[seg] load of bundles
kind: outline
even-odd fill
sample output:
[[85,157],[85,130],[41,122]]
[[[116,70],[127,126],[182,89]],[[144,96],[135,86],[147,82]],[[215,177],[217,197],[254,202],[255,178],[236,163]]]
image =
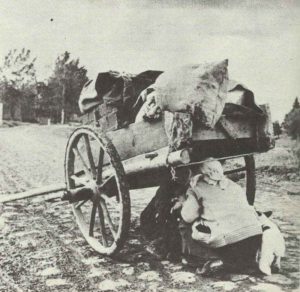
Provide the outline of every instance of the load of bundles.
[[[145,120],[150,122],[161,118],[163,112],[180,113],[185,113],[187,116],[181,115],[180,119],[175,120],[175,126],[180,127],[187,132],[187,136],[191,135],[191,125],[197,123],[206,128],[214,128],[222,114],[229,114],[234,113],[246,114],[250,111],[255,111],[261,114],[261,109],[255,105],[253,93],[243,85],[228,79],[228,60],[224,60],[220,62],[186,65],[165,72],[159,71],[147,71],[137,74],[120,73],[115,71],[100,73],[95,81],[89,81],[85,86],[79,100],[79,106],[82,112],[87,112],[98,105],[104,103],[110,106],[117,108],[120,120],[125,124]],[[174,119],[171,125],[167,125],[166,128],[174,129]]]
[[88,81],[83,88],[79,100],[79,107],[82,113],[87,113],[91,111],[99,105],[106,104],[109,108],[113,108],[117,109],[119,121],[124,122],[131,123],[135,121],[135,118],[139,109],[142,105],[135,105],[140,93],[150,85],[154,83],[156,79],[163,71],[152,71],[148,70],[139,74],[133,74],[122,72],[122,73],[115,71],[103,72],[99,73],[96,79]]
[[228,70],[227,72],[228,61],[226,60],[219,63],[212,63],[182,66],[171,71],[167,71],[160,75],[154,84],[146,89],[142,97],[145,102],[137,118],[140,119],[141,116],[151,119],[159,115],[161,111],[178,112],[186,112],[191,114],[194,121],[198,121],[202,124],[210,128],[214,127],[223,110],[225,103],[228,84]]

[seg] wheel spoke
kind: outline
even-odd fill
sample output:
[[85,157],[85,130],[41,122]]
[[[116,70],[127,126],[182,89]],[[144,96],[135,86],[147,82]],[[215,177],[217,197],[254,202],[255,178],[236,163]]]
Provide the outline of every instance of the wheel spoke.
[[104,155],[104,151],[101,147],[100,149],[98,162],[97,171],[97,178],[96,180],[97,184],[100,184],[102,180],[102,173],[103,163]]
[[115,209],[119,211],[120,207],[119,201],[117,196],[115,201],[114,197],[110,197],[103,193],[102,192],[101,196],[105,202],[107,206],[110,206]]
[[104,216],[108,224],[109,228],[110,229],[112,234],[114,238],[115,240],[117,235],[116,233],[115,228],[115,227],[113,223],[109,214],[109,212],[106,205],[105,201],[102,199],[100,199],[100,203],[103,211]]
[[101,188],[105,186],[111,179],[115,177],[115,175],[112,175],[110,176],[102,182],[99,186],[99,188]]
[[88,135],[84,135],[84,139],[87,153],[88,158],[91,170],[92,173],[94,178],[96,178],[96,169],[93,156],[90,143],[89,137]]
[[108,204],[112,205],[111,200],[112,199],[105,194],[103,193],[102,192],[101,196],[105,202],[107,204]]
[[224,170],[224,175],[233,174],[234,173],[241,172],[246,170],[246,167],[241,167],[236,169],[225,171]]
[[81,186],[87,185],[89,183],[89,179],[86,178],[88,177],[84,176],[78,177],[78,176],[74,174],[74,176],[73,174],[70,178],[75,182],[75,185],[76,187]]
[[76,157],[77,156],[81,162],[87,176],[88,175],[91,179],[92,177],[90,170],[87,165],[81,153],[78,149],[76,145],[74,148],[73,146],[73,151]]
[[88,201],[90,200],[88,199],[85,200],[80,202],[74,207],[77,209],[78,209],[82,206]]
[[103,244],[106,248],[108,245],[106,237],[105,228],[105,223],[104,219],[103,210],[99,202],[98,207],[98,211],[100,222],[100,229],[103,241]]
[[90,227],[89,232],[89,236],[91,236],[92,238],[94,229],[95,222],[95,218],[97,206],[98,205],[94,204],[93,205],[91,216]]
[[[108,193],[112,194],[109,196],[111,197],[116,197],[116,200],[119,204],[119,194],[117,188],[116,181],[112,182],[112,179],[116,179],[115,175],[112,175],[103,181],[103,183],[97,188],[99,189],[105,194],[103,194],[106,198],[110,197],[107,195]],[[106,185],[107,184],[109,185]]]

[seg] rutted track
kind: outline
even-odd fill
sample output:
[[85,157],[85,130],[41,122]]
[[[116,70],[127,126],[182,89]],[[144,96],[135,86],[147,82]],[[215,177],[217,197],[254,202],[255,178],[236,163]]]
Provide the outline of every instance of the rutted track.
[[[0,291],[57,291],[95,291],[99,282],[108,272],[114,274],[110,270],[111,260],[100,257],[91,250],[81,235],[74,221],[70,206],[65,202],[60,202],[59,199],[46,202],[41,198],[11,203],[1,206],[0,213],[5,224],[0,235],[0,260],[2,275]],[[0,195],[18,192],[35,187],[63,181],[63,160],[65,147],[68,136],[72,129],[66,126],[49,127],[27,126],[9,129],[0,129],[0,151],[1,155],[0,172]]]
[[[282,229],[287,240],[288,250],[287,258],[283,262],[283,273],[280,277],[268,279],[252,276],[237,282],[233,282],[234,275],[222,275],[216,278],[206,279],[195,275],[195,270],[161,260],[147,252],[146,243],[139,234],[137,226],[138,215],[151,197],[154,189],[137,191],[132,195],[132,205],[133,223],[128,242],[120,256],[115,259],[98,256],[85,242],[76,225],[69,205],[55,198],[50,201],[39,198],[10,203],[0,206],[0,291],[94,291],[105,288],[105,284],[118,283],[117,290],[133,291],[214,291],[220,287],[232,287],[234,291],[248,291],[262,284],[273,285],[284,292],[296,288],[299,277],[299,215],[296,207],[300,202],[299,198],[287,197],[280,188],[281,183],[272,183],[267,176],[258,178],[259,192],[256,205],[262,210],[273,210],[275,218]],[[26,126],[0,130],[0,195],[22,191],[30,188],[63,181],[63,158],[68,135],[73,130],[65,126],[42,127],[38,126]],[[173,276],[179,277],[178,272],[182,272],[182,279],[175,281]]]

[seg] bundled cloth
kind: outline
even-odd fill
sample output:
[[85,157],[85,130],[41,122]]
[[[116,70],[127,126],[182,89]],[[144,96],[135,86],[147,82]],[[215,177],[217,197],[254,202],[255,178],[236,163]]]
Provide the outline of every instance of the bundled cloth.
[[141,94],[141,98],[146,100],[136,120],[157,118],[162,111],[179,112],[186,112],[191,114],[194,121],[198,121],[203,125],[209,128],[213,128],[221,115],[225,105],[228,81],[228,59],[218,63],[209,63],[189,65],[183,66],[173,70],[166,71],[159,76],[153,85],[149,87]]
[[85,113],[89,112],[97,106],[105,102],[108,106],[117,107],[121,120],[130,122],[134,121],[137,112],[141,106],[137,101],[137,99],[141,92],[150,85],[154,83],[156,79],[163,71],[152,71],[148,70],[139,74],[122,73],[115,71],[103,72],[99,73],[96,79],[88,81],[83,88],[78,102],[81,112]]

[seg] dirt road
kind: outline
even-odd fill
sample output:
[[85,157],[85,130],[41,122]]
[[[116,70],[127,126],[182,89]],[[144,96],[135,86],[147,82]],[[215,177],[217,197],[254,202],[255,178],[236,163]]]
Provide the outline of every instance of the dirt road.
[[[142,190],[131,192],[132,202],[132,227],[128,242],[120,255],[113,259],[100,256],[91,250],[79,232],[68,204],[57,199],[45,200],[38,198],[0,205],[0,291],[100,291],[114,290],[137,291],[296,291],[300,280],[299,266],[300,214],[299,209],[300,197],[286,194],[291,185],[295,188],[300,187],[297,176],[273,175],[268,172],[260,171],[258,175],[258,188],[256,205],[259,210],[272,210],[274,219],[278,224],[285,236],[287,247],[287,255],[282,261],[282,273],[266,277],[255,275],[222,274],[212,278],[203,278],[196,274],[194,269],[159,259],[147,251],[147,244],[140,235],[138,229],[138,215],[154,193],[155,189]],[[63,180],[63,158],[67,137],[72,129],[66,126],[26,126],[0,129],[0,196]],[[284,146],[257,158],[259,167],[277,162],[277,156],[287,155],[292,160],[290,152]]]

